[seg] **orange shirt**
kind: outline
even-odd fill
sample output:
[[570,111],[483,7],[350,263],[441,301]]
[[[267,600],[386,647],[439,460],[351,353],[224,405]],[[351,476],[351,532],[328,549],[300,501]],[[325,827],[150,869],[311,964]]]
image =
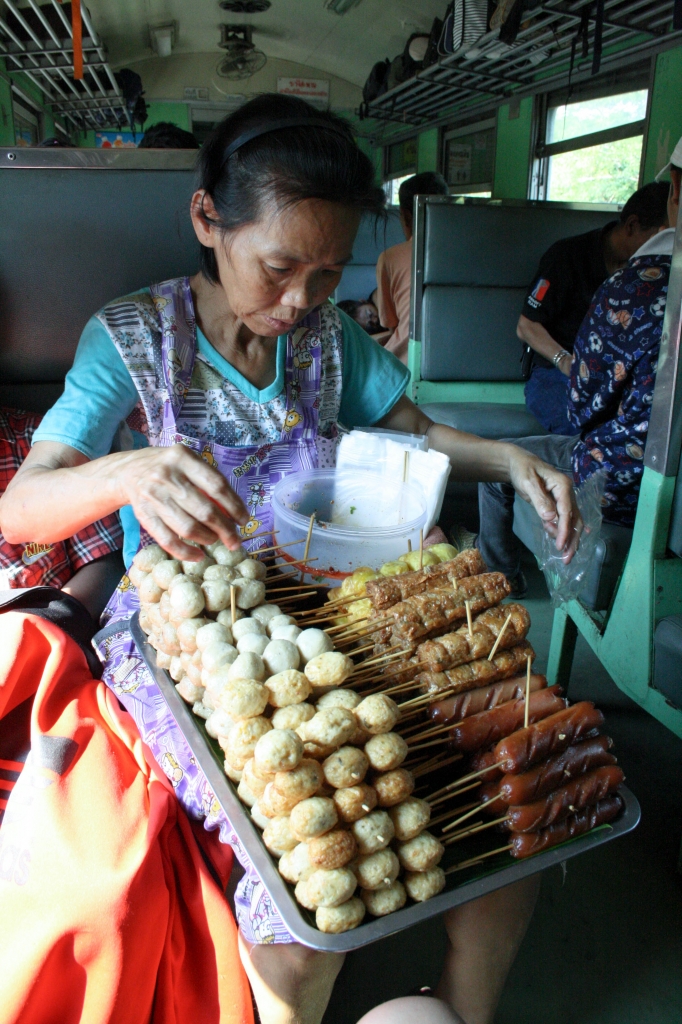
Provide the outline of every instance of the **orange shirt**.
[[412,242],[408,240],[384,251],[379,257],[376,270],[377,276],[377,305],[380,322],[384,327],[393,329],[393,333],[384,346],[406,365],[409,336]]

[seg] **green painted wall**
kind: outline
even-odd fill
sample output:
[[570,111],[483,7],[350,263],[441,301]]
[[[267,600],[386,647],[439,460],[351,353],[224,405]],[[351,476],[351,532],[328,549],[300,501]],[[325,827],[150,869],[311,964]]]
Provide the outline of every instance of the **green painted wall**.
[[496,153],[493,189],[493,198],[516,199],[527,199],[529,171],[530,164],[533,100],[529,97],[521,100],[518,117],[510,118],[511,107],[507,104],[498,108]]
[[668,161],[673,148],[682,134],[682,46],[657,55],[654,82],[651,104],[648,136],[644,164],[643,183],[651,181],[655,175]]
[[438,170],[439,156],[438,148],[439,138],[438,128],[434,128],[421,133],[418,137],[417,162],[417,173]]
[[15,141],[13,116],[10,86],[10,79],[4,72],[4,64],[0,61],[0,146],[5,147],[13,146]]
[[162,122],[171,122],[183,129],[189,131],[190,127],[189,105],[185,103],[175,102],[150,102],[148,105],[148,118],[144,125],[145,130],[157,123]]

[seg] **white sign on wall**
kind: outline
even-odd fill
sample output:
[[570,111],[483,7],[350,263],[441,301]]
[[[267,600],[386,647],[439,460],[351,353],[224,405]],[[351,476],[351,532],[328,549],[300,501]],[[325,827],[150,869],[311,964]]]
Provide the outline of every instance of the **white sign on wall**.
[[296,96],[305,100],[313,106],[319,109],[326,110],[329,106],[329,90],[330,84],[328,80],[321,80],[293,77],[289,78],[279,77],[276,91],[280,94]]

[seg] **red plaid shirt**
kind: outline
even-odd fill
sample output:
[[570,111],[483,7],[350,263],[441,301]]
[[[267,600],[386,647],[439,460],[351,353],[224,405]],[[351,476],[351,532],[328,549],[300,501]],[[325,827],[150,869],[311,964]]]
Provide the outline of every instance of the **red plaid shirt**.
[[[16,545],[8,543],[0,532],[0,590],[45,585],[60,588],[72,578],[78,569],[89,563],[122,548],[123,536],[118,514],[112,514],[85,528],[66,540],[50,544],[29,543]],[[32,437],[42,418],[37,415],[0,407],[0,495],[2,495],[30,451]]]

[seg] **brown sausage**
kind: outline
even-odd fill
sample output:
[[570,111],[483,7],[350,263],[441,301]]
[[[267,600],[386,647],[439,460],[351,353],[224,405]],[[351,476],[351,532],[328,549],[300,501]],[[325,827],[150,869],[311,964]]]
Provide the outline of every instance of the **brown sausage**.
[[535,832],[564,819],[578,810],[597,803],[615,791],[624,780],[624,774],[617,764],[598,768],[575,779],[540,799],[528,804],[509,807],[509,819],[512,830],[518,832]]
[[496,765],[494,748],[487,750],[482,750],[475,753],[470,760],[469,767],[469,772],[480,772],[486,768],[486,773],[481,775],[481,779],[487,782],[491,782],[497,779],[501,779],[504,774]]
[[[512,734],[523,726],[525,714],[525,695],[524,698],[509,701],[493,709],[476,714],[455,725],[449,735],[449,742],[454,750],[469,753],[485,748]],[[567,707],[566,701],[559,696],[561,690],[558,686],[531,693],[529,701],[529,722],[537,722]]]
[[571,779],[599,767],[616,764],[616,759],[608,750],[614,745],[612,740],[605,736],[598,736],[569,747],[563,752],[540,763],[526,772],[519,774],[506,774],[499,791],[509,805],[525,804],[543,797]]
[[[525,696],[526,679],[525,675],[502,682],[468,691],[462,694],[445,699],[431,706],[429,710],[431,719],[435,722],[442,723],[460,720],[482,711],[489,710],[511,700]],[[530,685],[531,693],[547,687],[547,679],[544,675],[532,674]]]
[[597,827],[613,820],[619,813],[623,805],[620,795],[615,794],[605,798],[595,805],[588,807],[565,819],[538,832],[524,833],[511,833],[511,856],[518,859],[530,856],[584,834]]
[[496,744],[495,750],[497,761],[504,772],[519,773],[552,754],[559,753],[578,741],[589,737],[604,724],[603,714],[590,702],[583,701],[556,713],[526,728],[519,729]]
[[502,779],[498,777],[497,781],[487,782],[482,785],[479,790],[479,796],[484,805],[481,809],[482,813],[494,817],[500,816],[508,810],[508,804],[500,795],[500,786]]

